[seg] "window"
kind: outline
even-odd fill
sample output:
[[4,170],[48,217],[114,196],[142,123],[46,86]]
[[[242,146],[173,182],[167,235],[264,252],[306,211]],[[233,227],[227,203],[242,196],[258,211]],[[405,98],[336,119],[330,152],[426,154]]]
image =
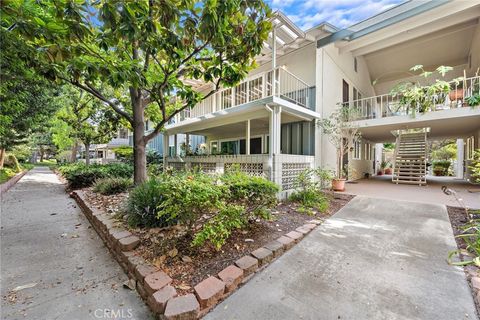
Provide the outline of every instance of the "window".
[[218,154],[218,141],[212,141],[210,144],[210,153],[213,154]]
[[121,139],[127,139],[128,137],[128,130],[124,128],[121,128],[119,131],[118,137]]
[[238,154],[239,144],[239,140],[235,140],[231,141],[222,141],[220,145],[222,155],[223,154],[231,155]]
[[358,64],[357,59],[358,58],[354,57],[354,71],[357,72],[358,72]]
[[349,102],[349,87],[348,83],[344,80],[343,79],[342,86],[342,102],[345,103]]
[[353,147],[354,148],[353,153],[353,159],[361,160],[361,141],[355,141]]
[[149,120],[145,121],[145,131],[148,131],[149,129],[149,121],[147,121]]
[[466,143],[466,159],[469,160],[473,160],[474,156],[474,149],[475,145],[474,136],[470,136],[472,137],[467,138]]
[[373,149],[371,144],[370,143],[366,143],[364,146],[365,150],[364,151],[365,156],[365,160],[373,160]]

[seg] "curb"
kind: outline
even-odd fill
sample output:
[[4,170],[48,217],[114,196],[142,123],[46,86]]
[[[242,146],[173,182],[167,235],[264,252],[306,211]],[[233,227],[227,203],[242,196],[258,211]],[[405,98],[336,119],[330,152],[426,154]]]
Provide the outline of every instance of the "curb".
[[5,193],[19,181],[29,170],[25,170],[19,173],[18,173],[7,181],[1,184],[0,185],[0,195],[2,195]]
[[324,221],[318,220],[312,220],[292,231],[242,257],[221,271],[215,276],[210,276],[194,286],[195,294],[190,294],[178,296],[176,290],[171,285],[172,279],[164,272],[150,264],[134,251],[139,244],[140,239],[122,227],[117,227],[114,219],[97,209],[88,207],[83,190],[71,191],[70,196],[76,201],[95,230],[130,279],[134,281],[136,290],[154,314],[161,319],[171,320],[178,319],[187,320],[201,318],[242,285],[250,280],[257,272],[262,270],[285,252],[301,241],[300,240]]

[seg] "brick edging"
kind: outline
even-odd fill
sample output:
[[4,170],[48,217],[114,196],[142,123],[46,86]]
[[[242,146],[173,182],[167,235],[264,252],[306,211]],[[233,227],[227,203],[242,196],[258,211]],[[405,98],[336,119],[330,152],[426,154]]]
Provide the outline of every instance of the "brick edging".
[[135,281],[136,290],[155,315],[168,320],[180,319],[184,320],[200,318],[210,311],[213,307],[232,293],[240,286],[252,278],[256,272],[262,270],[275,259],[291,248],[323,221],[313,219],[306,224],[253,251],[248,255],[242,257],[221,271],[215,276],[210,276],[194,286],[195,294],[190,294],[178,296],[176,290],[171,285],[172,279],[164,272],[149,263],[134,251],[140,242],[139,238],[123,228],[116,227],[114,219],[98,209],[89,207],[86,202],[84,192],[79,190],[70,193],[71,197],[75,199],[89,221],[128,276]]
[[5,193],[19,181],[29,170],[25,170],[19,173],[18,173],[7,181],[1,184],[0,185],[0,195],[2,195]]

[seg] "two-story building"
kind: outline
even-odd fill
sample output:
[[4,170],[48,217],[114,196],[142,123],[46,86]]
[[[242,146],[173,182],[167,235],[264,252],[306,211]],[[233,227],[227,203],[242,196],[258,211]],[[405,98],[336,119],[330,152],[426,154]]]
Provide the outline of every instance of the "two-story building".
[[[378,166],[382,143],[397,141],[397,149],[401,144],[401,134],[418,127],[422,133],[416,140],[447,138],[459,139],[459,157],[471,159],[474,149],[480,147],[480,107],[467,106],[466,99],[480,91],[479,85],[480,49],[480,1],[409,1],[345,29],[339,29],[325,22],[307,31],[301,30],[280,11],[272,17],[273,29],[261,53],[256,59],[259,66],[243,81],[234,87],[220,90],[193,108],[178,115],[173,123],[166,126],[163,141],[173,152],[164,152],[166,164],[177,169],[199,167],[208,172],[221,172],[235,164],[250,174],[266,176],[287,192],[294,188],[296,178],[302,170],[313,167],[336,168],[336,150],[317,124],[318,120],[326,118],[340,106],[359,109],[359,116],[354,119],[362,138],[351,145],[344,162],[352,180],[375,173]],[[451,89],[456,95],[449,95],[430,112],[412,117],[399,107],[398,98],[388,94],[395,84],[404,81],[434,82],[436,79],[422,79],[409,68],[420,64],[430,71],[443,64],[453,67],[446,80],[466,76],[460,85],[453,83]],[[184,136],[187,146],[191,135],[204,137],[202,154],[193,156],[179,156],[179,135]],[[403,177],[401,166],[415,162],[404,155],[397,166],[397,182],[417,183],[418,176]],[[414,146],[414,154],[425,152],[420,140],[420,146]],[[199,91],[210,91],[210,86],[198,86]],[[417,170],[425,177],[425,166]],[[457,174],[464,173],[464,165]],[[398,150],[395,156],[402,158]],[[419,161],[426,162],[425,155]]]

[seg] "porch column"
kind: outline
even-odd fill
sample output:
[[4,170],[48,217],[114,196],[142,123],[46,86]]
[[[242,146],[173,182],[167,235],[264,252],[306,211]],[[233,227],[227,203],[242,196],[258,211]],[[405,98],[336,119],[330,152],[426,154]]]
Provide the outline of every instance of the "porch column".
[[178,155],[178,136],[176,133],[174,136],[174,157],[177,157]]
[[188,134],[186,134],[185,139],[185,156],[189,155],[188,154],[190,142],[190,135]]
[[163,163],[164,169],[167,168],[168,163],[167,160],[168,155],[169,151],[169,138],[168,134],[164,133],[163,136]]
[[246,122],[246,155],[250,155],[250,133],[251,129],[250,124],[250,120],[249,118]]
[[457,139],[456,143],[457,145],[457,160],[456,175],[456,179],[463,179],[464,177],[464,140],[462,139]]

